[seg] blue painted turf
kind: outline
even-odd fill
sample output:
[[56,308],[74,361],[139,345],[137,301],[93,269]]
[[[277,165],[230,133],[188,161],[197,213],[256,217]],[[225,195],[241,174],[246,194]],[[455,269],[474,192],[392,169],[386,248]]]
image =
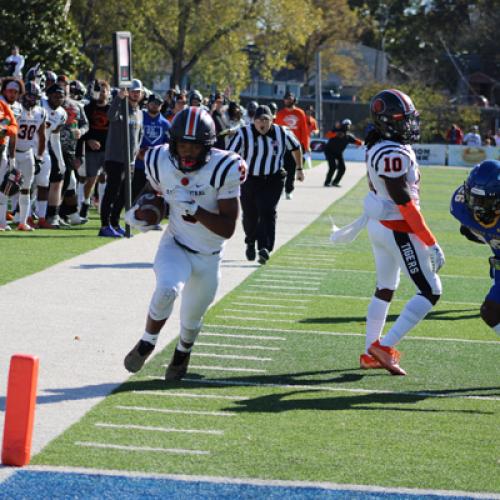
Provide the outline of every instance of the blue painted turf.
[[[395,500],[416,499],[417,495],[377,492],[366,492],[351,490],[331,490],[314,487],[304,487],[217,483],[202,481],[188,481],[159,478],[73,473],[34,471],[19,470],[0,485],[0,499],[76,499],[80,498],[91,499],[137,499],[160,498],[197,500],[214,499],[282,499],[293,500],[324,499]],[[418,495],[419,499],[437,499],[445,497],[437,495]],[[445,498],[465,499],[469,497],[450,497]]]

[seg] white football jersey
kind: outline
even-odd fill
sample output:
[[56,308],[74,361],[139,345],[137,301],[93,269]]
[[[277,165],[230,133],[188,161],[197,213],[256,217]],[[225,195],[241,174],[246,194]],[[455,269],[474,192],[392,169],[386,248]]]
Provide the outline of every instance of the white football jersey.
[[385,183],[384,178],[395,178],[406,176],[406,180],[408,185],[411,197],[418,208],[420,201],[420,174],[417,161],[416,156],[411,146],[387,140],[382,140],[367,150],[366,160],[369,183],[370,188],[377,196],[394,204],[394,211],[388,216],[387,220],[399,220],[403,218],[392,199],[388,193]]
[[47,114],[45,109],[37,105],[28,110],[23,106],[20,118],[18,120],[19,129],[16,144],[16,150],[25,151],[34,147],[37,143],[38,131],[41,126],[45,126],[46,118]]
[[187,190],[199,206],[212,213],[218,213],[218,200],[236,198],[240,196],[240,186],[246,178],[246,165],[243,159],[236,153],[212,148],[209,161],[200,169],[192,172],[184,173],[177,168],[170,153],[168,145],[163,145],[149,150],[145,157],[145,168],[147,177],[152,187],[164,196],[170,207],[169,222],[165,234],[172,234],[177,241],[191,249],[204,254],[210,254],[220,251],[224,245],[225,239],[211,231],[192,217],[184,216],[181,207],[177,206],[173,198],[174,189],[178,186]]
[[47,99],[42,99],[41,103],[42,107],[46,110],[46,119],[47,127],[46,132],[47,144],[49,139],[52,132],[61,126],[64,125],[67,119],[67,114],[65,110],[60,106],[54,110],[50,106]]

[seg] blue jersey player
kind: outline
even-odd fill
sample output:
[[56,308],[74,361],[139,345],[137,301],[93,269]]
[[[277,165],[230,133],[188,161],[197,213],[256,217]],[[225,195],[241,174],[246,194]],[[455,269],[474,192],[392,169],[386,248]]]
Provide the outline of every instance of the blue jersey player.
[[461,222],[460,233],[472,241],[483,244],[487,244],[491,247],[493,255],[490,259],[490,273],[494,281],[493,285],[480,308],[481,318],[500,336],[500,161],[486,160],[473,168],[464,184],[456,190],[452,197],[450,210],[453,216]]

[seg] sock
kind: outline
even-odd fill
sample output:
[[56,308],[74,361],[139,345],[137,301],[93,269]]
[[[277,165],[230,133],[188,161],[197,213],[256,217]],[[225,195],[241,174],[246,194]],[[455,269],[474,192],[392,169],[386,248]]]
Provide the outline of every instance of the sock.
[[105,182],[103,183],[98,183],[98,192],[99,202],[98,209],[100,213],[101,202],[102,204],[102,199],[103,199],[106,187],[106,183]]
[[17,193],[10,198],[12,212],[14,213],[18,210],[19,193]]
[[142,340],[149,343],[153,345],[153,346],[156,345],[159,336],[159,332],[158,334],[151,334],[146,331],[145,331],[141,339]]
[[83,203],[90,206],[91,202],[91,198],[90,197],[86,197],[88,198],[83,199]]
[[5,195],[5,194],[0,192],[0,224],[2,225],[6,225],[7,205],[8,199]]
[[80,183],[78,183],[77,193],[78,205],[80,205],[84,199],[84,184]]
[[46,214],[47,218],[52,217],[56,217],[54,216],[58,215],[58,207],[56,206],[50,206],[50,204],[47,208],[47,212]]
[[37,200],[36,203],[36,211],[39,218],[46,218],[46,214],[47,210],[48,202],[47,200],[41,201]]
[[19,199],[19,206],[20,212],[19,223],[22,224],[26,224],[28,215],[28,211],[30,203],[30,195],[28,194],[20,194]]
[[397,320],[384,338],[380,341],[381,345],[391,347],[397,344],[409,330],[416,326],[427,314],[432,308],[432,304],[428,299],[421,295],[416,295],[407,303]]
[[184,341],[181,339],[180,338],[177,344],[176,349],[176,350],[187,354],[191,352],[193,345],[193,343],[189,343]]
[[385,324],[387,315],[390,305],[390,303],[373,296],[368,308],[366,323],[365,352],[368,353],[368,349],[372,343],[380,338]]

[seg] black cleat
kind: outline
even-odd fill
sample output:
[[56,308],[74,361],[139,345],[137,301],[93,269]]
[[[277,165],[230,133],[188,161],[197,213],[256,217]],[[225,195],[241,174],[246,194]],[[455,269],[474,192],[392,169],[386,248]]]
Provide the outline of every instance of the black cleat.
[[262,265],[266,264],[270,257],[269,251],[265,248],[261,248],[258,253],[259,257],[258,258],[258,262]]
[[190,359],[190,353],[186,353],[175,349],[174,354],[166,370],[165,377],[166,382],[180,380],[186,375]]
[[141,339],[134,347],[126,356],[124,359],[124,365],[127,370],[132,373],[138,372],[143,366],[145,362],[150,355],[153,351],[155,346]]

